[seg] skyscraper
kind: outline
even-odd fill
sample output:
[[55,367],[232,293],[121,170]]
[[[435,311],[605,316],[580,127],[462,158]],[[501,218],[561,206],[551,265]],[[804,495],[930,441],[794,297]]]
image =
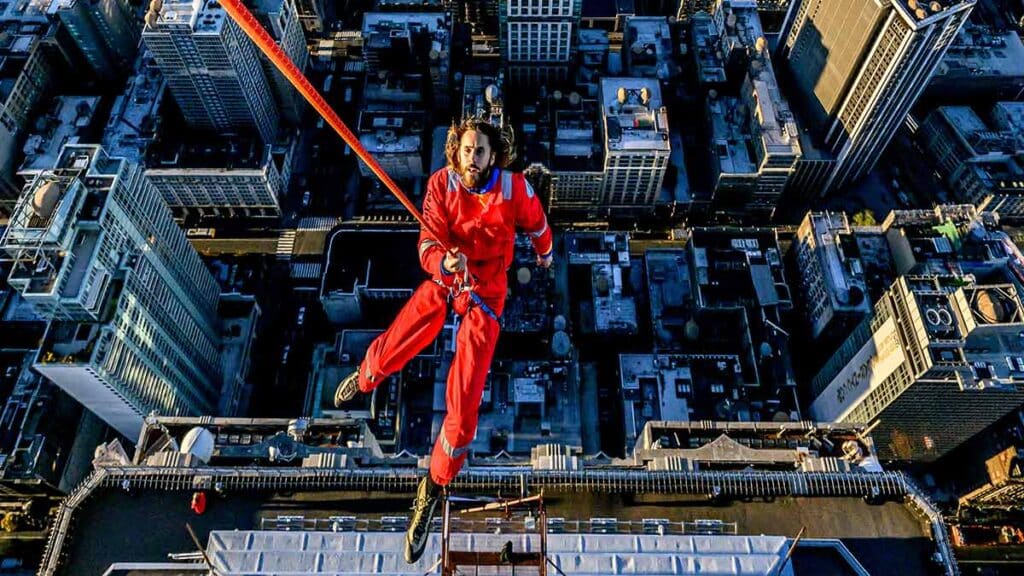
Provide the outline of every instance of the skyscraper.
[[[309,51],[307,46],[302,23],[299,16],[296,0],[259,0],[255,6],[254,13],[284,52],[300,71],[304,71],[309,59]],[[292,124],[297,124],[306,105],[301,95],[261,52],[260,59],[265,74],[270,84],[283,117]]]
[[605,150],[604,174],[602,204],[610,206],[633,205],[652,205],[661,189],[667,169],[670,152],[667,112],[662,104],[659,84],[656,80],[636,78],[602,78],[600,86],[600,117]]
[[100,79],[109,81],[121,77],[129,71],[137,52],[139,37],[139,29],[132,14],[132,8],[126,0],[55,0],[50,6],[49,11],[55,14],[69,32],[91,67]]
[[163,5],[159,12],[149,11],[142,38],[152,52],[186,121],[193,127],[221,131],[233,131],[241,129],[256,129],[266,143],[273,143],[277,136],[279,116],[269,84],[260,63],[257,49],[215,0],[176,0]]
[[154,410],[166,415],[199,415],[215,413],[222,379],[220,369],[220,338],[217,311],[219,287],[170,215],[170,211],[136,164],[110,157],[98,145],[66,145],[51,169],[37,174],[26,187],[0,245],[15,261],[8,282],[50,323],[33,367],[129,439],[137,436],[145,415]]
[[781,50],[788,65],[796,97],[803,109],[802,119],[836,161],[818,179],[800,180],[803,186],[813,187],[821,194],[843,187],[872,169],[879,156],[928,82],[949,46],[966,20],[976,0],[948,0],[926,3],[913,0],[852,0],[844,2],[825,0],[805,0],[799,7],[789,34]]
[[502,59],[509,67],[512,81],[521,84],[543,83],[552,80],[565,80],[568,75],[568,66],[575,52],[574,40],[579,25],[582,7],[582,0],[499,0],[499,34]]
[[931,461],[941,457],[1024,403],[1024,352],[1019,335],[1024,327],[1024,308],[1013,284],[968,285],[958,276],[901,276],[875,305],[873,313],[860,324],[812,381],[813,402],[810,409],[814,420],[824,422],[880,422],[873,435],[881,457],[889,459]]

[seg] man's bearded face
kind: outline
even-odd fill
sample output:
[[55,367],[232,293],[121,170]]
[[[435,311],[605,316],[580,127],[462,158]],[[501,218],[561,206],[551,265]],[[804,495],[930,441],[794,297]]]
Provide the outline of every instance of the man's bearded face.
[[488,181],[495,159],[495,155],[485,134],[474,130],[468,130],[462,135],[459,146],[459,162],[461,169],[461,176],[463,184],[470,188],[478,188],[484,185]]

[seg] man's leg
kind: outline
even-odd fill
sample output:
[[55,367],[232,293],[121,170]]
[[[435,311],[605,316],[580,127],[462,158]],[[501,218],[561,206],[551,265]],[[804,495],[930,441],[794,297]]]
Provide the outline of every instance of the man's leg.
[[455,356],[448,375],[446,397],[447,413],[432,452],[431,461],[431,474],[433,481],[442,486],[446,485],[454,479],[465,460],[467,452],[476,432],[479,408],[486,379],[490,367],[500,330],[498,322],[478,306],[472,306],[462,320],[456,339]]
[[443,326],[447,313],[448,289],[430,280],[423,282],[400,311],[388,329],[372,342],[360,367],[360,390],[365,393],[371,391],[387,376],[400,370],[436,338]]
[[420,483],[413,506],[414,513],[406,538],[405,558],[408,563],[416,562],[424,550],[429,534],[429,526],[444,487],[454,479],[465,460],[468,448],[475,435],[481,398],[500,329],[498,322],[478,306],[472,306],[463,317],[456,339],[455,357],[449,371],[446,391],[447,413],[432,453],[429,473]]
[[345,378],[338,384],[334,398],[335,405],[339,406],[355,397],[358,392],[369,393],[389,375],[400,370],[423,349],[435,339],[443,326],[447,312],[447,302],[448,290],[429,279],[422,283],[403,307],[388,329],[373,341],[357,371]]

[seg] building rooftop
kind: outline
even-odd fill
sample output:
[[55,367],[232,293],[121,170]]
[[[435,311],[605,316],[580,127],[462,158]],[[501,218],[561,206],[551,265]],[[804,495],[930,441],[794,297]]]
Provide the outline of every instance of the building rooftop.
[[[476,436],[471,446],[476,456],[496,455],[503,452],[521,457],[528,456],[535,447],[546,444],[555,444],[573,447],[576,452],[582,450],[580,390],[576,366],[570,361],[521,361],[497,360],[492,367],[484,390]],[[435,387],[435,398],[440,391],[442,396],[435,424],[435,434],[440,433],[440,421],[444,411],[443,394],[446,384],[440,381]],[[447,371],[440,371],[443,377]]]
[[47,13],[50,9],[51,3],[56,4],[58,3],[51,0],[30,0],[21,2],[8,2],[0,3],[0,22],[14,22],[20,24],[29,24],[36,23],[43,24],[47,23]]
[[432,33],[440,34],[442,38],[447,36],[444,17],[436,13],[428,12],[366,12],[363,19],[363,34],[377,33],[386,29],[408,29],[424,27]]
[[[888,295],[900,316],[876,329],[873,338],[878,356],[871,379],[880,382],[911,358],[909,379],[954,381],[961,390],[977,393],[990,390],[994,393],[1017,389],[1024,380],[1024,343],[1020,336],[1024,323],[1024,309],[1014,284],[974,284],[954,275],[906,275],[898,278]],[[838,420],[850,410],[849,402],[845,402],[846,392],[837,388],[834,394],[827,390],[817,396],[812,407],[815,416],[824,421]],[[907,343],[896,332],[917,335]],[[838,376],[830,386],[840,381]]]
[[969,82],[981,76],[1016,77],[1024,76],[1024,45],[1016,32],[1011,30],[994,30],[968,21],[963,27],[941,61],[935,73],[937,78],[963,78]]
[[[1017,132],[1024,132],[1024,102],[1011,102],[1005,101],[996,103],[993,107],[992,112],[993,119],[998,128]],[[1023,141],[1020,148],[1024,148],[1024,143]]]
[[628,268],[621,264],[591,264],[591,275],[593,318],[595,332],[603,333],[625,333],[632,334],[636,332],[638,319],[635,299],[628,292]]
[[[577,568],[608,574],[608,562],[650,563],[643,550],[663,542],[678,559],[648,566],[643,573],[683,573],[700,562],[705,573],[741,574],[734,560],[723,565],[709,560],[719,554],[751,554],[762,540],[788,542],[805,526],[804,541],[833,539],[844,546],[834,549],[867,574],[925,573],[936,550],[952,567],[952,558],[940,516],[900,474],[843,467],[813,474],[814,464],[797,466],[796,462],[819,462],[850,445],[853,459],[864,456],[865,447],[850,430],[808,431],[805,425],[659,425],[645,430],[645,466],[630,461],[586,460],[561,451],[555,460],[550,449],[535,452],[527,465],[517,460],[472,462],[453,487],[461,497],[491,499],[501,487],[535,493],[543,487],[550,550],[556,562],[578,562]],[[408,502],[420,472],[412,458],[376,459],[358,437],[359,425],[351,421],[164,418],[147,423],[133,461],[107,450],[110,456],[96,463],[97,471],[61,506],[42,565],[59,574],[102,574],[114,563],[168,563],[168,553],[196,553],[184,525],[189,523],[224,571],[280,570],[317,558],[354,573],[378,572],[385,566],[403,567],[396,557],[408,516]],[[518,549],[536,544],[538,520],[518,513],[506,518],[502,513],[471,516],[460,513],[456,504],[453,545],[478,550],[511,540]],[[802,559],[799,547],[790,568],[793,574],[821,574],[821,560],[815,552]],[[734,456],[746,450],[764,455],[764,469],[737,471]],[[207,512],[198,516],[188,509],[192,490],[209,494]],[[690,453],[699,469],[659,468]],[[416,569],[425,573],[437,556],[433,546]],[[192,448],[187,456],[178,452],[188,432]],[[203,465],[199,456],[208,452],[219,464]],[[147,526],[147,538],[131,537],[141,524]],[[864,501],[871,496],[896,500],[872,504]],[[359,459],[359,468],[345,468],[339,463]],[[377,564],[363,566],[373,548]],[[565,484],[566,466],[576,480]],[[346,549],[346,557],[328,551]],[[313,450],[321,455],[298,457]]]
[[726,73],[720,47],[720,33],[715,21],[708,12],[700,11],[689,18],[690,25],[691,45],[697,65],[698,79],[701,84],[720,84],[726,82]]
[[510,268],[514,273],[515,285],[506,301],[502,317],[502,326],[503,334],[531,334],[548,333],[553,323],[552,312],[555,288],[553,274],[535,267],[536,256],[531,243],[527,235],[516,235],[513,261]]
[[859,250],[844,213],[828,212],[811,212],[806,216],[810,221],[812,233],[814,237],[814,252],[823,274],[826,291],[834,309],[838,311],[854,311],[869,312],[872,303],[867,296],[864,269],[859,257]]
[[1012,240],[1003,231],[990,229],[973,205],[940,205],[932,209],[910,210],[893,210],[881,225],[888,241],[897,273],[976,275],[979,279],[996,278],[1001,280],[1006,278],[1006,265],[1014,249]]
[[238,170],[262,170],[270,160],[271,146],[263,144],[261,139],[254,135],[219,136],[206,134],[194,135],[165,129],[161,133],[161,138],[147,149],[145,164],[148,170],[214,169],[219,171]]
[[928,2],[921,2],[914,0],[889,0],[903,19],[912,26],[923,26],[946,13],[960,9],[967,5],[973,5],[975,0],[947,0]]
[[[571,93],[568,97],[564,97],[557,107],[553,107],[552,125],[554,132],[554,145],[550,158],[550,167],[557,171],[601,171],[604,159],[604,151],[600,143],[599,128],[596,122],[599,113],[597,101],[582,98],[576,93]],[[574,99],[578,104],[573,104]]]
[[226,21],[230,18],[225,11],[216,0],[171,0],[163,5],[158,22],[174,25],[187,24],[193,33],[219,35]]
[[426,277],[419,265],[416,250],[417,231],[408,229],[392,230],[363,230],[339,230],[332,235],[328,245],[328,258],[321,286],[321,296],[329,296],[332,292],[351,293],[359,287],[371,290],[400,290],[408,294]]
[[654,333],[655,350],[669,350],[678,351],[686,340],[687,326],[694,317],[696,310],[694,303],[695,292],[690,273],[691,269],[688,254],[685,250],[665,249],[649,249],[644,253],[652,329]]
[[485,76],[473,74],[467,74],[464,79],[463,86],[463,101],[462,114],[463,118],[476,117],[485,119],[492,125],[496,127],[503,127],[505,123],[503,85],[503,72],[495,76]]
[[672,53],[672,37],[667,18],[654,16],[642,17],[631,16],[626,18],[624,37],[624,50],[628,50],[627,60],[629,73],[636,76],[655,77],[664,80],[669,78]]
[[602,116],[607,151],[617,151],[669,150],[669,144],[667,112],[662,103],[659,83],[655,79],[637,78],[602,78],[600,86],[600,102],[602,106]]
[[389,154],[418,152],[423,145],[422,137],[427,121],[426,114],[420,110],[403,111],[389,110],[364,110],[360,113],[358,129],[360,141],[370,152]]
[[23,175],[52,168],[64,144],[77,144],[81,137],[88,137],[100,98],[93,96],[60,96],[55,98],[53,106],[49,112],[35,120],[35,127],[42,129],[28,137],[23,147],[25,158],[18,172]]
[[713,140],[723,173],[741,173],[758,172],[765,158],[772,155],[799,156],[801,151],[799,133],[795,119],[787,101],[782,94],[774,71],[755,2],[734,0],[716,4],[713,19],[726,23],[718,48],[713,54],[707,50],[706,58],[719,58],[722,70],[729,61],[749,58],[739,98],[726,97],[716,98],[710,95],[708,101],[712,116]]
[[167,85],[150,52],[144,52],[139,58],[136,64],[137,74],[128,80],[125,91],[115,99],[111,112],[110,117],[104,132],[102,142],[105,150],[114,157],[122,157],[134,163],[142,163],[148,146],[155,138],[161,118],[159,112]]
[[702,306],[717,306],[748,303],[761,307],[780,306],[787,307],[792,305],[779,250],[777,232],[770,228],[694,228],[691,240],[691,246],[694,256],[694,269],[698,303]]
[[961,140],[975,156],[1011,155],[1024,150],[1024,103],[1001,102],[992,107],[989,121],[984,120],[969,106],[940,106],[935,113],[941,115]]

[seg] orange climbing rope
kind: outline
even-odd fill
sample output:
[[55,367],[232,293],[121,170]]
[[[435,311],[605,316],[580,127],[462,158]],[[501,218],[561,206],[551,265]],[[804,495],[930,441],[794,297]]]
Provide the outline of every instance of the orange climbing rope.
[[[419,211],[375,159],[361,144],[357,138],[300,71],[243,4],[242,0],[220,0],[220,4],[234,21],[320,115],[349,146],[421,225],[436,238],[442,238],[425,221]],[[443,249],[450,249],[442,244]]]

